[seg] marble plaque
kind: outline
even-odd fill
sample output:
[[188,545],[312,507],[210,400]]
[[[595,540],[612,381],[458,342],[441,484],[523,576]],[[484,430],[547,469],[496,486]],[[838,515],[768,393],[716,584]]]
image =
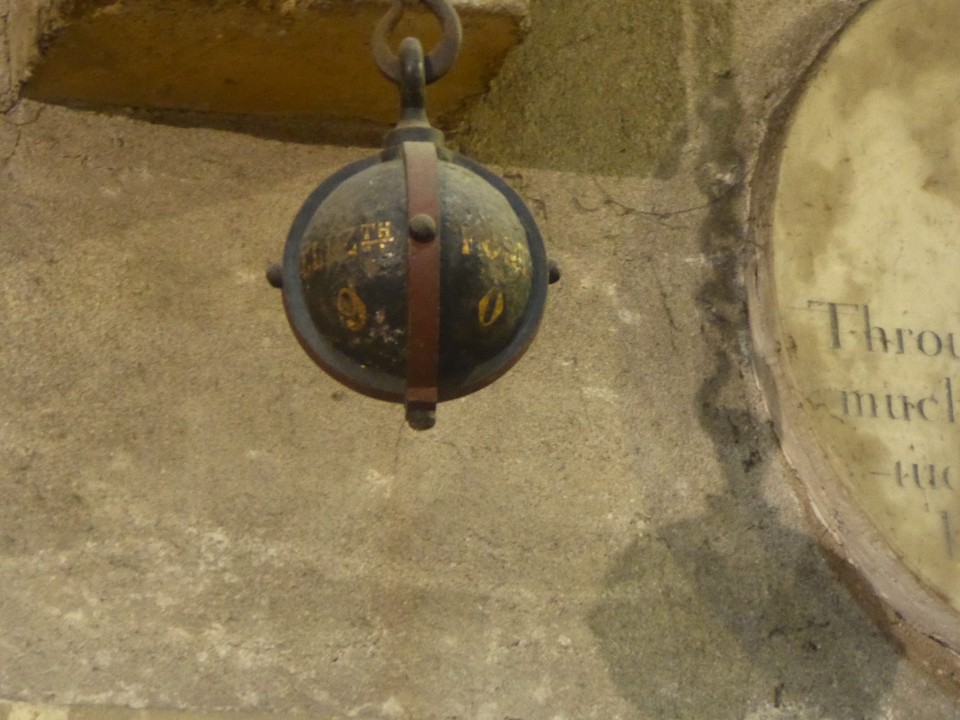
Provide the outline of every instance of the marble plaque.
[[960,651],[960,39],[959,0],[875,0],[851,23],[813,72],[781,132],[756,201],[761,248],[752,300],[753,332],[763,384],[789,458],[796,465],[815,511],[842,550],[886,601],[922,632]]

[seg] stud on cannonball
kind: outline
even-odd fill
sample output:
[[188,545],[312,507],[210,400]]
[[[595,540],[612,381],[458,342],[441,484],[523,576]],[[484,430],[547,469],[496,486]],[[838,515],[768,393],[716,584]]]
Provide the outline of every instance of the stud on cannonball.
[[437,229],[435,220],[430,216],[426,214],[418,214],[411,219],[409,230],[412,237],[416,240],[422,242],[430,242],[436,238]]

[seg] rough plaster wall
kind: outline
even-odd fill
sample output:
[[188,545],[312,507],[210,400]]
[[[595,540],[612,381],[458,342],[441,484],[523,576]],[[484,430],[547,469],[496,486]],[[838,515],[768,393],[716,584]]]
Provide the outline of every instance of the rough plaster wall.
[[20,85],[26,80],[31,66],[38,56],[38,43],[41,36],[51,28],[55,20],[57,7],[61,4],[59,0],[0,0],[0,111],[6,111],[14,104],[18,95]]
[[[441,408],[439,427],[421,436],[404,429],[399,409],[357,397],[324,378],[296,347],[261,269],[279,253],[283,231],[302,199],[325,174],[363,152],[269,142],[207,130],[164,127],[25,103],[0,125],[2,183],[15,190],[0,196],[0,586],[0,696],[26,700],[275,710],[336,717],[497,720],[511,718],[951,720],[957,703],[908,663],[837,579],[810,535],[751,383],[741,282],[749,176],[766,118],[825,41],[859,2],[683,2],[685,141],[679,149],[663,138],[614,171],[559,169],[515,137],[533,167],[507,166],[506,175],[533,207],[566,277],[551,292],[546,323],[530,353],[500,384]],[[545,118],[550,106],[529,86],[528,122]],[[504,114],[521,113],[505,85],[489,99]],[[595,78],[615,93],[616,75]],[[509,136],[498,147],[509,162]]]
[[690,70],[684,48],[685,3],[642,0],[630,2],[541,2],[534,5],[531,36],[512,55],[493,85],[493,89],[470,114],[464,130],[469,152],[504,163],[606,174],[655,174],[665,177],[677,172],[680,151],[687,139],[686,83]]
[[14,83],[13,79],[14,75],[11,64],[9,17],[10,13],[9,0],[0,0],[0,111],[5,111],[11,107],[15,99]]
[[946,720],[954,711],[950,698],[931,690],[834,579],[804,528],[771,437],[751,420],[738,370],[743,359],[716,338],[740,322],[716,297],[728,267],[721,249],[704,244],[716,219],[686,175],[669,182],[513,168],[510,179],[534,207],[566,277],[552,289],[545,326],[528,356],[503,380],[481,393],[441,407],[439,426],[425,435],[404,429],[401,409],[346,393],[309,363],[286,328],[277,293],[263,281],[263,265],[279,252],[283,229],[318,178],[362,152],[259,141],[226,133],[155,126],[27,104],[18,111],[16,152],[3,164],[3,239],[0,249],[0,619],[0,695],[17,700],[299,712],[313,717],[437,719],[763,717],[778,705],[793,718],[880,718]]

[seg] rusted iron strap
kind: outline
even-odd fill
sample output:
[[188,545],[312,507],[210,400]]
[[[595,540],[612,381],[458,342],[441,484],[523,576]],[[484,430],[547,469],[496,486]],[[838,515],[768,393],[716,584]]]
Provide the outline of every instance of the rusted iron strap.
[[408,348],[407,383],[405,401],[408,420],[414,427],[431,425],[438,398],[438,388],[440,325],[440,216],[437,147],[431,142],[405,142],[402,147],[406,174],[408,221],[410,229],[408,240]]

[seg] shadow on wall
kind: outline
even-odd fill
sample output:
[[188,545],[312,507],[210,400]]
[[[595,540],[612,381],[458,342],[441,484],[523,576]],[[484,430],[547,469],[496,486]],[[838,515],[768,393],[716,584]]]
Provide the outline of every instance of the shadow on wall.
[[897,655],[883,635],[836,580],[812,540],[779,524],[774,511],[762,501],[759,483],[763,464],[747,441],[737,441],[735,427],[752,422],[749,417],[731,417],[729,409],[720,409],[712,419],[714,439],[728,443],[725,464],[731,492],[708,499],[709,510],[702,517],[665,527],[654,535],[634,541],[618,558],[607,576],[605,591],[588,619],[620,694],[647,716],[663,719],[701,717],[707,707],[717,720],[746,718],[761,708],[804,709],[804,717],[856,720],[876,716],[897,669]]
[[[897,669],[898,656],[891,644],[836,579],[813,540],[780,524],[775,511],[763,498],[760,483],[765,464],[763,448],[775,448],[768,431],[749,413],[743,366],[749,361],[739,355],[747,325],[745,301],[736,279],[742,263],[742,194],[713,187],[710,177],[702,177],[699,187],[713,202],[700,236],[703,255],[718,258],[716,275],[703,284],[698,297],[705,319],[705,341],[719,348],[713,374],[701,386],[694,411],[711,439],[724,473],[726,492],[706,498],[707,511],[700,517],[661,528],[627,547],[609,570],[604,589],[588,619],[620,693],[646,716],[661,719],[711,716],[720,720],[768,716],[770,707],[833,720],[856,720],[876,716]],[[728,72],[731,52],[720,42],[701,42],[700,76],[713,78],[712,85],[703,89],[698,111],[706,136],[700,167],[735,167],[743,163],[735,148],[743,112]],[[733,37],[729,6],[696,1],[698,37],[714,40]]]

